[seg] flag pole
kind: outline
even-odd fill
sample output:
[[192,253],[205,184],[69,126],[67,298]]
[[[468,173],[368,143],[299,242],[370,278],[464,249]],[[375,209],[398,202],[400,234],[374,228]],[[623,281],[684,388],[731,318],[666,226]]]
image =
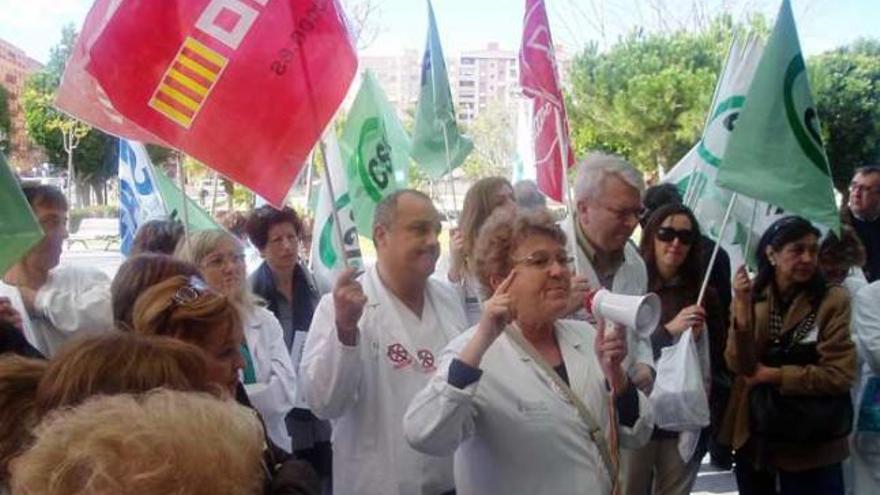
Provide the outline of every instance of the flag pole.
[[756,220],[758,201],[755,199],[753,199],[753,207],[749,227],[747,234],[746,244],[744,252],[744,261],[747,268],[749,264],[749,258],[751,255],[751,244],[754,228],[754,224]]
[[[449,147],[448,132],[447,126],[443,122],[443,131],[445,148],[445,152],[448,172],[453,201],[452,210],[457,212],[457,197],[455,187]],[[457,225],[457,218],[455,216],[453,225]]]
[[190,231],[187,196],[185,190],[186,184],[182,156],[182,152],[178,150],[175,154],[176,160],[176,166],[180,191],[182,199],[181,214],[183,219],[184,231],[184,242],[185,248],[188,254],[191,252],[190,245]]
[[[311,204],[312,188],[311,186],[313,178],[313,172],[315,165],[316,157],[314,151],[310,156],[309,164],[306,173],[306,212]],[[326,155],[325,158],[325,167],[326,165]]]
[[[573,204],[567,176],[568,162],[568,144],[564,134],[564,128],[562,123],[561,112],[555,109],[555,120],[558,142],[559,140],[562,165],[561,169],[560,184],[563,190],[563,198],[569,213],[569,217],[572,223],[572,235],[568,237],[567,241],[568,245],[567,248],[571,255],[575,257],[577,247],[575,239],[577,230],[577,226],[575,216],[576,209]],[[574,263],[576,275],[577,275],[577,263]]]
[[[337,207],[337,198],[334,189],[329,168],[329,162],[328,160],[323,135],[319,139],[319,148],[324,164],[324,173],[327,184],[328,192],[330,196],[331,209],[334,226],[334,231],[338,239],[344,267],[349,269],[350,265],[348,255],[346,249]],[[328,132],[334,132],[332,128]],[[313,238],[312,242],[317,241]]]
[[734,192],[731,198],[720,228],[717,241],[705,273],[703,282],[698,296],[697,305],[701,305],[705,295],[714,264],[717,258],[718,253],[721,248],[721,240],[722,240],[734,206],[738,198],[738,193]]

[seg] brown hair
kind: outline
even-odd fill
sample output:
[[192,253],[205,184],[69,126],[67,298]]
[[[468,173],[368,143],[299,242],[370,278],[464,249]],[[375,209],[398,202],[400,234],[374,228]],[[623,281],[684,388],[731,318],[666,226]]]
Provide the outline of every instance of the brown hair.
[[112,493],[159,495],[178,493],[193,495],[231,494],[256,495],[262,493],[264,477],[262,466],[263,437],[260,423],[253,412],[242,406],[202,394],[157,390],[143,396],[121,395],[96,397],[73,409],[59,411],[44,420],[34,431],[36,439],[32,447],[12,463],[11,493],[19,495],[102,495]]
[[57,408],[76,406],[92,395],[102,394],[139,393],[162,387],[186,391],[199,391],[220,394],[219,385],[210,381],[208,358],[204,352],[196,346],[170,338],[148,337],[118,332],[104,334],[74,340],[53,357],[37,390],[36,411],[40,417]]
[[10,460],[26,448],[31,440],[30,430],[36,425],[35,400],[37,387],[47,368],[47,361],[26,358],[15,355],[0,356],[0,484],[9,477],[8,465]]
[[45,207],[63,210],[69,210],[67,199],[63,192],[58,188],[54,186],[42,184],[27,184],[22,186],[22,190],[32,210],[37,206]]
[[486,177],[475,182],[467,192],[463,204],[459,225],[463,238],[462,254],[465,258],[465,263],[470,264],[481,228],[498,205],[496,194],[499,188],[505,186],[514,189],[508,180],[502,177]]
[[520,243],[532,235],[540,235],[548,237],[565,246],[566,242],[566,235],[555,222],[552,214],[545,208],[511,211],[507,210],[498,210],[492,213],[480,230],[474,252],[476,274],[485,293],[490,294],[492,290],[490,281],[492,277],[505,278],[513,267],[512,254]]
[[142,253],[156,253],[169,255],[173,254],[179,240],[184,237],[185,230],[181,222],[173,220],[152,220],[145,223],[139,227],[132,242],[131,254],[134,255]]
[[866,261],[866,254],[864,246],[853,228],[847,225],[842,225],[840,237],[831,230],[821,242],[818,255],[820,264],[841,264],[846,265],[847,269],[855,266],[860,267],[864,265]]
[[302,222],[296,211],[287,206],[280,210],[268,205],[264,205],[254,210],[248,217],[245,229],[250,240],[258,250],[263,250],[268,242],[268,235],[269,231],[274,225],[286,223],[290,223],[294,228],[297,238],[302,239],[305,230]]
[[657,290],[661,282],[657,269],[655,250],[656,235],[665,220],[673,215],[685,215],[691,223],[692,235],[692,242],[687,255],[679,268],[678,275],[683,283],[686,290],[692,291],[695,295],[699,292],[703,277],[702,248],[702,239],[698,222],[692,211],[686,206],[679,203],[670,203],[659,207],[650,215],[644,227],[641,238],[640,251],[648,272],[649,290]]
[[[210,339],[210,333],[218,328],[229,329],[240,327],[242,322],[239,310],[228,298],[204,287],[193,287],[188,278],[183,276],[174,276],[150,287],[139,296],[133,310],[133,328],[136,333],[148,335],[171,336],[203,347]],[[182,290],[188,293],[195,293],[196,297],[192,300],[180,301],[178,296]]]
[[151,286],[175,275],[196,276],[199,272],[196,266],[163,254],[145,253],[130,257],[121,265],[114,278],[111,285],[111,298],[114,323],[119,330],[129,331],[133,329],[132,314],[135,303],[139,295]]

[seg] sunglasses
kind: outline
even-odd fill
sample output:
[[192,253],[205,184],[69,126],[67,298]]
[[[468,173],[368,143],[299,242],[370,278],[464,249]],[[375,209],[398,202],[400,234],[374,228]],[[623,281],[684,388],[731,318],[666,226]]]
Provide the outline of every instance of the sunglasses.
[[694,232],[689,229],[684,229],[680,230],[669,227],[662,227],[658,229],[656,236],[658,240],[669,243],[670,242],[677,238],[682,244],[690,245],[694,242],[695,238]]

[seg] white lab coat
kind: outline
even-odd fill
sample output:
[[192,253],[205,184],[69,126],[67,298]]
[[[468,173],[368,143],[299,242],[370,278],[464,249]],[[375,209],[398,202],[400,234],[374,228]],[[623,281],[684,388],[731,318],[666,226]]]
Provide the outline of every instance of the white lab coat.
[[[642,295],[647,293],[648,278],[646,267],[636,247],[632,242],[628,241],[624,247],[624,261],[613,278],[613,287],[605,288],[614,293],[628,295]],[[640,337],[633,331],[627,331],[627,338],[629,353],[624,367],[630,371],[635,363],[642,363],[654,369],[653,352],[649,336]],[[576,246],[574,255],[576,270],[576,274],[587,278],[591,288],[601,288],[597,273],[582,249]],[[560,222],[562,228],[570,239],[574,239],[573,246],[577,245],[573,222],[567,217]]]
[[256,383],[246,384],[245,389],[251,402],[264,419],[269,437],[278,446],[284,449],[288,453],[292,451],[292,442],[286,426],[285,417],[294,406],[296,395],[296,374],[283,338],[283,331],[277,318],[265,308],[257,306],[251,310],[245,310],[244,319],[244,328],[245,338],[255,367]]
[[[449,365],[476,333],[475,326],[449,344],[441,356],[439,371],[411,403],[404,421],[405,434],[411,445],[424,452],[442,456],[454,452],[457,494],[551,495],[581,493],[600,494],[611,492],[610,479],[597,448],[589,438],[588,429],[576,410],[532,359],[504,334],[486,351],[481,364],[483,374],[479,380],[461,390],[447,382]],[[556,333],[572,390],[581,398],[603,430],[608,432],[609,416],[607,406],[610,398],[600,366],[594,352],[595,329],[585,321],[559,320],[556,324]],[[640,417],[633,426],[619,428],[621,446],[636,448],[649,440],[654,427],[649,400],[638,391]]]
[[24,334],[29,343],[47,357],[53,356],[64,343],[73,336],[86,333],[108,331],[113,328],[113,323],[110,290],[110,279],[101,271],[90,267],[74,266],[60,266],[50,271],[46,282],[38,291],[35,300],[35,314],[29,315],[25,308],[18,288],[4,283],[0,280],[0,296],[10,297],[13,306],[22,314]]
[[429,278],[422,317],[418,318],[381,284],[376,267],[372,267],[360,278],[368,301],[358,325],[360,332],[356,346],[345,346],[338,340],[332,294],[325,295],[318,305],[307,338],[300,368],[300,383],[309,406],[317,417],[333,420],[333,483],[335,495],[435,495],[453,489],[452,458],[428,456],[413,450],[404,439],[402,423],[405,410],[410,401],[427,383],[436,366],[436,357],[445,346],[465,328],[464,312],[457,294],[450,287]]
[[[880,281],[876,281],[860,289],[854,298],[852,306],[853,312],[852,330],[861,366],[856,395],[855,411],[858,415],[863,389],[870,376],[880,376]],[[852,461],[854,472],[854,493],[858,495],[880,493],[880,433],[860,432],[856,430],[853,435]],[[856,415],[856,425],[859,420]]]

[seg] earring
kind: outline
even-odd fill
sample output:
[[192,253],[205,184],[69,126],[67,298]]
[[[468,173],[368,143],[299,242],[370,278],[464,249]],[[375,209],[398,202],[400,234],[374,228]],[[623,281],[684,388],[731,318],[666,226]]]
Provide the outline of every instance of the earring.
[[776,262],[775,258],[769,258],[769,262],[771,266],[776,266]]

